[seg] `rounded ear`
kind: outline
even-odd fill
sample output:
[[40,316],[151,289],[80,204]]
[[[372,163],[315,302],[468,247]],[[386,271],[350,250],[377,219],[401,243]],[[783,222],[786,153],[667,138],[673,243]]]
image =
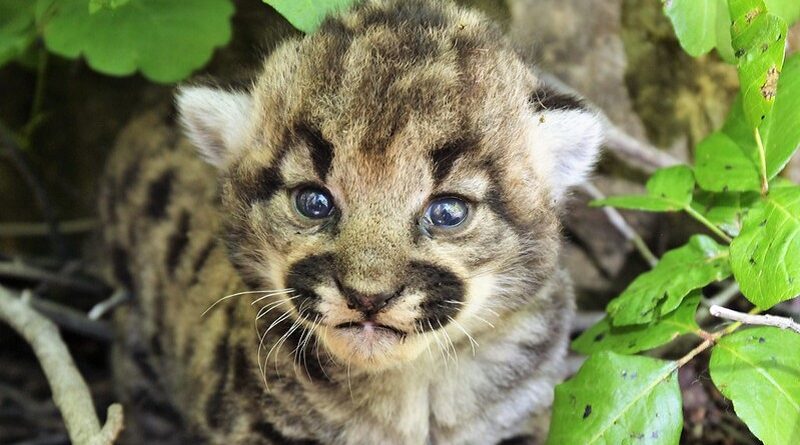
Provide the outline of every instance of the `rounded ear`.
[[572,95],[560,93],[546,87],[540,87],[530,97],[531,113],[529,117],[527,136],[527,144],[533,155],[536,171],[549,182],[555,199],[561,201],[569,188],[584,182],[592,170],[597,159],[604,139],[603,132],[603,125],[598,115],[586,106],[582,100]]
[[218,167],[223,166],[232,155],[243,148],[248,129],[252,106],[252,99],[249,93],[245,92],[227,91],[208,87],[192,86],[179,87],[176,97],[176,102],[180,121],[187,136],[197,148],[204,159],[209,163]]

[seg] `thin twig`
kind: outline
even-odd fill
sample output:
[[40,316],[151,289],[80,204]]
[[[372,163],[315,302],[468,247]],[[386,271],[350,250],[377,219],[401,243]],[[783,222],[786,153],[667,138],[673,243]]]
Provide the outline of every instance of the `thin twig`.
[[20,442],[15,443],[12,445],[62,445],[69,442],[69,437],[62,433],[56,433],[31,439]]
[[573,319],[571,326],[571,333],[581,333],[597,323],[606,316],[606,311],[578,311]]
[[[626,222],[624,218],[617,210],[612,207],[606,206],[602,208],[612,226],[629,241],[630,241],[643,258],[644,258],[652,268],[658,263],[658,259],[649,248],[643,240],[630,225]],[[594,199],[604,199],[605,195],[593,184],[588,181],[582,184],[582,188],[588,195]]]
[[129,301],[131,298],[130,292],[124,289],[118,289],[109,298],[98,303],[92,307],[88,314],[88,318],[92,320],[98,320],[115,308]]
[[605,128],[605,144],[606,148],[629,166],[638,168],[647,173],[651,173],[659,169],[683,163],[680,160],[648,143],[639,140],[628,134],[618,127],[611,123],[605,115],[603,115],[606,123]]
[[31,296],[27,302],[32,307],[48,318],[57,325],[67,330],[105,342],[111,342],[113,338],[113,331],[107,322],[92,319],[82,312],[67,306],[62,305],[42,298]]
[[[46,236],[50,234],[50,227],[49,223],[39,223],[33,222],[31,223],[0,223],[0,237],[31,237]],[[93,218],[83,218],[74,220],[58,222],[59,232],[65,234],[78,234],[90,232],[97,227],[97,220]]]
[[64,244],[59,232],[58,223],[52,203],[45,189],[26,161],[24,154],[13,134],[4,124],[0,123],[0,145],[3,148],[3,152],[13,165],[31,190],[42,215],[49,227],[48,233],[53,248],[56,254],[63,259],[66,255],[66,245]]
[[38,60],[36,74],[36,80],[33,98],[28,121],[22,129],[22,138],[25,145],[30,145],[32,136],[36,129],[43,121],[41,111],[44,98],[45,88],[47,76],[48,58],[48,51],[40,42],[38,46]]
[[78,445],[102,445],[113,444],[123,427],[122,407],[118,404],[111,405],[108,409],[106,424],[101,427],[88,387],[76,367],[74,362],[55,325],[35,311],[13,292],[0,285],[0,318],[11,327],[29,343],[38,359],[50,385],[54,401],[62,415],[71,441]]
[[709,307],[710,313],[714,316],[721,318],[735,321],[750,325],[756,325],[777,327],[781,329],[789,329],[800,334],[800,325],[790,318],[771,315],[757,315],[742,313],[716,305]]
[[738,282],[733,281],[710,298],[701,300],[702,307],[698,310],[697,319],[700,324],[705,323],[711,316],[708,308],[715,305],[722,306],[726,305],[737,296],[740,294]]
[[14,261],[0,261],[0,277],[4,277],[37,282],[44,282],[79,292],[92,294],[98,296],[106,296],[108,289],[103,284],[70,276],[66,276],[38,268]]

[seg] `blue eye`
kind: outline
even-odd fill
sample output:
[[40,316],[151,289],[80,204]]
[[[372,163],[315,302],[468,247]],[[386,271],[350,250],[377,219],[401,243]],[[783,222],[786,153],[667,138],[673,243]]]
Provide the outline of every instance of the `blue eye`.
[[468,217],[468,204],[459,198],[451,197],[445,197],[433,200],[429,205],[425,212],[424,218],[426,223],[441,228],[453,228],[461,224]]
[[313,219],[321,219],[330,216],[334,208],[333,204],[333,200],[329,193],[325,190],[311,187],[307,187],[299,190],[295,196],[295,205],[298,212],[304,216]]

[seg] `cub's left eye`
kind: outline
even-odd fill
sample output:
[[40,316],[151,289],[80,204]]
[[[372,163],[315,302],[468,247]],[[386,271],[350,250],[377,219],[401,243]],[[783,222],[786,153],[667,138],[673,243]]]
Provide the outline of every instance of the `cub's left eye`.
[[425,222],[433,226],[447,229],[457,227],[465,221],[468,215],[469,209],[467,203],[459,198],[451,197],[436,198],[430,203],[425,212],[424,217]]
[[312,187],[307,187],[298,190],[295,195],[295,205],[298,212],[304,216],[313,219],[321,219],[330,216],[334,208],[333,199],[328,191],[320,188]]

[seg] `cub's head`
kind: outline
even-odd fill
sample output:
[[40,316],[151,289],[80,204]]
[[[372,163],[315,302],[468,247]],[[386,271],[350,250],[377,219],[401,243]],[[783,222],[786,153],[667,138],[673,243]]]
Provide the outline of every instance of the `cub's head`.
[[540,84],[493,26],[478,14],[435,2],[390,0],[366,2],[346,15],[327,19],[317,33],[286,43],[268,57],[261,75],[250,91],[224,91],[201,87],[183,87],[177,100],[184,127],[205,158],[220,169],[231,257],[248,283],[256,289],[293,289],[284,300],[291,317],[311,329],[334,357],[366,370],[378,370],[412,360],[427,348],[440,346],[445,333],[452,341],[487,329],[522,306],[536,304],[537,291],[555,271],[559,243],[558,208],[567,188],[582,181],[595,159],[601,137],[598,119],[575,98],[563,96]]

